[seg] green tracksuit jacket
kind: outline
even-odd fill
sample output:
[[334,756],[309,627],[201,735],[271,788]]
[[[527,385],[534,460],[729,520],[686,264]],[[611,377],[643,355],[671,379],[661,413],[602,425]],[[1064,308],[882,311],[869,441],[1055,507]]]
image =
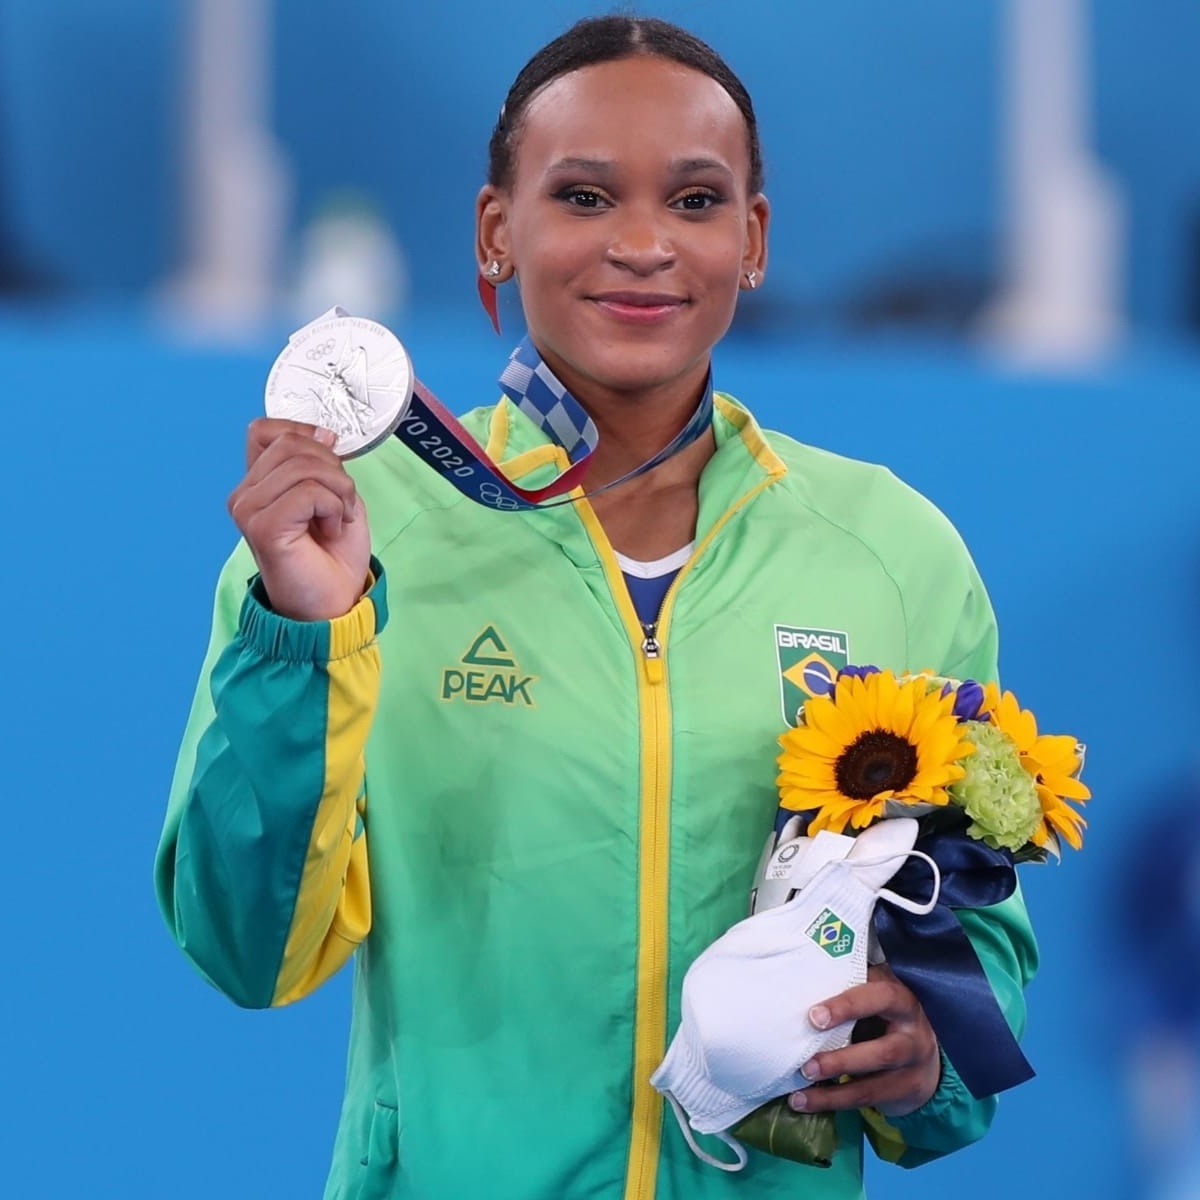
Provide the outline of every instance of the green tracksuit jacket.
[[[212,640],[179,761],[155,869],[160,904],[179,945],[212,983],[242,1006],[280,1006],[305,996],[354,956],[354,1002],[346,1090],[326,1197],[521,1200],[718,1200],[729,1197],[840,1200],[861,1194],[863,1118],[840,1117],[841,1151],[826,1171],[752,1152],[748,1169],[730,1176],[695,1159],[649,1081],[676,1027],[683,974],[702,949],[745,914],[754,868],[776,810],[776,743],[810,673],[851,661],[989,680],[996,672],[996,630],[988,599],[963,544],[943,516],[889,473],[762,432],[744,409],[720,395],[713,423],[718,449],[702,475],[696,549],[666,598],[651,639],[639,625],[611,548],[587,503],[513,515],[470,503],[394,439],[351,467],[371,517],[377,582],[350,614],[326,624],[285,621],[265,607],[244,545],[234,554],[218,586]],[[1020,894],[991,909],[961,915],[1009,1021],[1019,1034],[1036,951]],[[973,1101],[948,1063],[937,1095],[919,1112],[892,1122],[892,1156],[913,1165],[971,1142],[987,1130],[996,1101]],[[466,422],[513,479],[536,486],[562,457],[506,400]]]

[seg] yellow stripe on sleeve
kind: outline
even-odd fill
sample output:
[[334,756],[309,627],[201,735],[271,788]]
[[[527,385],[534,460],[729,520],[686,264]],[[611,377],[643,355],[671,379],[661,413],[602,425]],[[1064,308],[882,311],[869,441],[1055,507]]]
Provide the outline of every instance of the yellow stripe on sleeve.
[[313,825],[291,925],[272,1001],[273,1007],[288,1004],[312,992],[343,966],[370,931],[371,911],[366,834],[360,820],[366,813],[364,749],[378,703],[381,663],[375,636],[375,608],[365,599],[347,615],[331,622],[328,702],[324,784]]

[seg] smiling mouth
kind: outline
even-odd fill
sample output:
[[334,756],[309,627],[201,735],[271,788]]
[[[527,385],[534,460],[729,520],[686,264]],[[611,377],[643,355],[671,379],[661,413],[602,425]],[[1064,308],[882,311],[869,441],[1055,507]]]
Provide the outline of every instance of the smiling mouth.
[[618,319],[636,323],[651,323],[670,317],[685,308],[688,302],[685,298],[667,294],[632,292],[611,292],[589,297],[601,310]]

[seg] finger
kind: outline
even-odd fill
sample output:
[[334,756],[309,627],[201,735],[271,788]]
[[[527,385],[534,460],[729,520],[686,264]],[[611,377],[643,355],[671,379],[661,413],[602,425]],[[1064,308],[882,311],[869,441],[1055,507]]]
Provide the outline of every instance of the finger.
[[314,508],[312,524],[317,541],[327,545],[336,541],[342,532],[343,526],[347,523],[344,508],[335,504],[324,504],[318,503]]
[[307,423],[277,418],[258,418],[250,423],[247,433],[246,451],[247,455],[247,470],[251,467],[266,448],[285,434],[291,434],[318,441],[322,445],[332,447],[336,441],[336,433],[323,427]]
[[344,503],[341,496],[314,480],[303,480],[282,494],[273,504],[250,515],[242,529],[252,549],[284,545],[293,541],[298,534],[307,532],[315,523],[319,534],[324,540],[334,540],[340,533],[344,518]]
[[896,1029],[881,1037],[865,1042],[851,1044],[841,1049],[820,1053],[801,1066],[802,1073],[811,1081],[838,1079],[845,1075],[865,1076],[884,1071],[893,1071],[914,1065],[920,1061],[921,1049],[912,1033]]
[[342,496],[336,492],[322,490],[318,487],[312,490],[313,506],[312,524],[316,527],[316,533],[318,540],[328,543],[337,539],[340,535],[344,525],[354,521],[353,513],[356,507],[353,502],[348,508]]
[[789,1106],[796,1111],[811,1112],[825,1112],[872,1107],[888,1106],[903,1099],[913,1090],[915,1082],[910,1071],[893,1071],[871,1076],[856,1078],[843,1083],[812,1087],[791,1094],[788,1099]]
[[809,1010],[808,1019],[815,1028],[825,1030],[849,1022],[875,1016],[881,1016],[890,1023],[915,1020],[921,1010],[911,991],[894,979],[877,979],[848,989],[840,994],[814,1006]]
[[256,481],[246,480],[230,497],[230,512],[239,527],[244,527],[245,521],[256,513],[273,505],[285,493],[306,481],[316,482],[341,497],[343,505],[343,519],[350,521],[355,519],[357,512],[357,491],[353,480],[336,460],[329,460],[310,454],[286,458],[262,478]]
[[[231,495],[228,503],[231,514],[237,509],[245,510],[247,506],[245,497],[251,490],[277,473],[280,481],[296,480],[308,476],[327,480],[338,489],[346,490],[354,486],[341,460],[328,449],[311,438],[289,432],[281,435],[264,450]],[[268,501],[279,491],[276,484],[268,494]]]
[[342,476],[346,474],[343,462],[327,447],[321,444],[315,439],[289,432],[281,435],[264,450],[248,470],[238,487],[244,488],[257,484],[286,464],[302,462],[311,463],[313,471],[331,471]]

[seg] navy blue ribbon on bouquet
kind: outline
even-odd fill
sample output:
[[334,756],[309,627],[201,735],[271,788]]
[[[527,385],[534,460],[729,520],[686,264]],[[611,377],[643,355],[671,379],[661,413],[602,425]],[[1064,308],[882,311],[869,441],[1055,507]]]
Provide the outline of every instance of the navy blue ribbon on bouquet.
[[[1016,872],[1011,855],[958,832],[941,831],[919,838],[914,848],[931,856],[942,874],[938,905],[927,915],[912,914],[879,898],[873,924],[891,970],[919,999],[945,1053],[970,1093],[979,1100],[1025,1082],[1035,1074],[1011,1031],[975,951],[953,909],[987,907],[1008,898],[1016,888]],[[902,895],[929,895],[928,867],[911,857],[887,886]]]
[[[547,485],[536,489],[524,489],[510,482],[488,458],[483,448],[440,401],[420,381],[415,382],[410,404],[394,434],[430,467],[442,474],[465,496],[484,506],[503,511],[519,511],[573,502],[580,497],[558,498],[578,487],[599,442],[598,430],[588,414],[545,363],[528,336],[514,350],[500,378],[500,386],[509,400],[541,429],[552,442],[565,450],[570,466]],[[589,494],[596,494],[651,470],[699,438],[712,424],[713,391],[710,371],[699,406],[680,433],[656,455],[622,477]]]

